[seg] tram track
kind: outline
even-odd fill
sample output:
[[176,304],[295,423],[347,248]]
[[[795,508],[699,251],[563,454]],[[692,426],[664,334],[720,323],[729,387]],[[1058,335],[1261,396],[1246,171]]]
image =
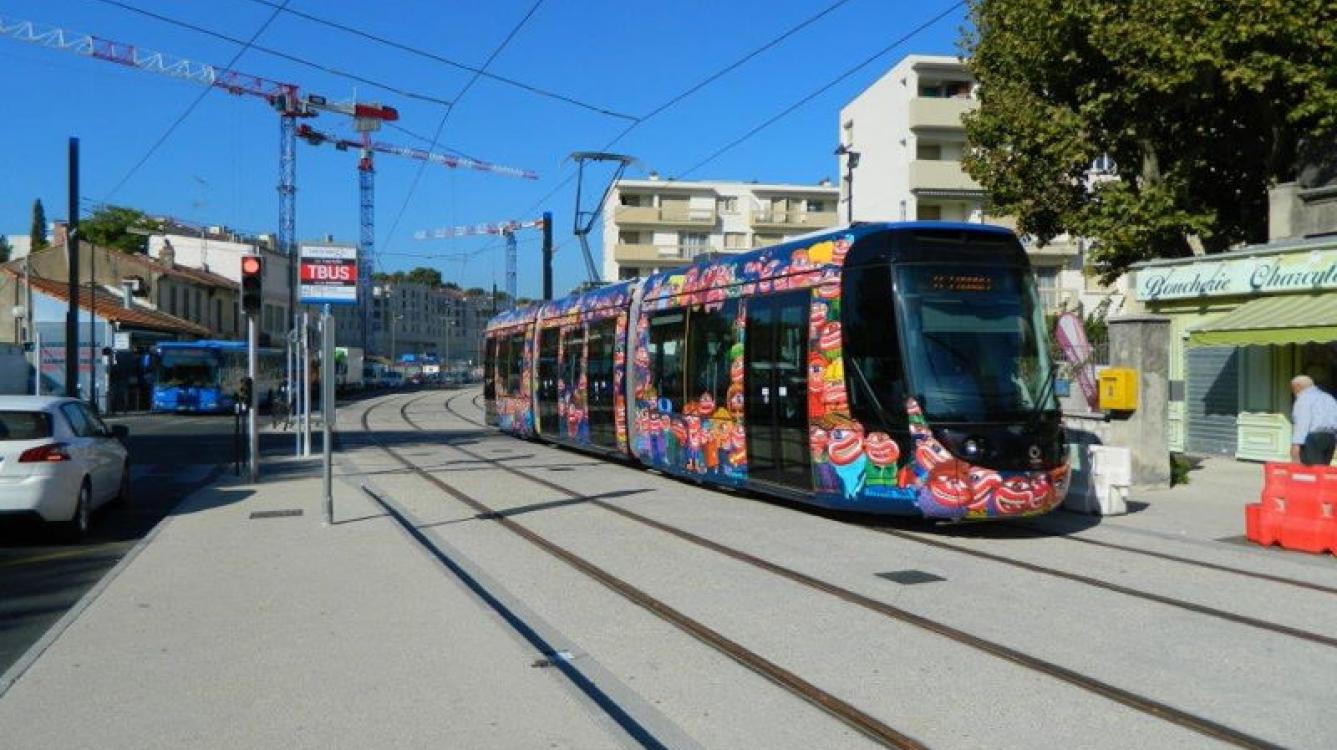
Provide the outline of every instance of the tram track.
[[[1058,539],[1068,542],[1084,544],[1164,560],[1181,564],[1327,594],[1337,595],[1337,588],[1309,581],[1299,580],[1217,563],[1085,537],[1052,532],[1016,523],[1005,523],[1009,527],[1034,533],[1037,538]],[[484,422],[466,416],[447,405],[448,410],[458,418],[480,427],[488,427]],[[892,534],[909,540],[928,543],[925,537],[902,531],[902,534]],[[1319,635],[1316,641],[1329,646],[1337,645],[1337,639]],[[482,393],[472,397],[470,403],[481,410]],[[1286,634],[1313,640],[1305,630]],[[969,554],[972,550],[954,545],[945,545],[956,551]],[[1046,571],[1037,570],[1033,572],[1062,573],[1051,568]],[[1214,615],[1215,611],[1196,611],[1200,614]],[[1119,591],[1136,596],[1135,590]],[[998,561],[1024,563],[1007,558]],[[894,530],[878,529],[886,534]],[[1241,624],[1251,625],[1254,623],[1241,621]]]
[[[388,402],[383,401],[366,408],[361,417],[362,428],[377,447],[423,480],[495,523],[631,602],[727,657],[883,746],[908,750],[923,750],[927,746],[756,653],[569,550],[509,518],[477,499],[421,468],[395,450],[376,441],[368,420],[372,411]],[[400,417],[417,431],[423,429],[406,416],[406,408],[426,396],[406,400],[400,408]],[[464,451],[490,463],[498,463],[479,454]]]
[[[574,499],[579,498],[597,507],[644,526],[663,532],[701,548],[709,550],[895,620],[921,629],[1108,699],[1127,707],[1232,745],[1253,748],[1276,748],[1280,746],[1263,739],[1064,667],[1057,664],[967,632],[756,556],[599,499],[592,499],[572,489],[547,479],[510,466],[458,445],[450,445],[452,449],[502,470]],[[483,422],[465,415],[454,408],[453,403],[461,394],[455,394],[444,401],[446,411],[465,422],[486,428]],[[408,408],[420,399],[414,399],[400,405],[400,418],[414,430],[426,431],[408,415]],[[943,545],[958,551],[953,545]],[[1321,639],[1327,637],[1309,634]]]

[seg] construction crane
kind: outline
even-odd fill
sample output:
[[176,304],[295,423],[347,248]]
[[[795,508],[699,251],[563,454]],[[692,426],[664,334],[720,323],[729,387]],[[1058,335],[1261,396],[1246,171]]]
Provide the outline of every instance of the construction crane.
[[[280,251],[291,258],[295,255],[296,119],[316,116],[320,112],[338,113],[353,118],[355,130],[369,132],[379,128],[381,122],[398,120],[398,113],[394,108],[375,104],[331,103],[323,96],[303,93],[298,86],[207,64],[126,43],[0,15],[0,35],[19,41],[104,61],[220,89],[235,95],[249,95],[264,99],[280,116],[278,245]],[[289,284],[289,312],[296,320],[296,263],[290,263]]]
[[370,133],[379,128],[380,122],[361,124],[355,120],[355,127],[361,136],[356,140],[348,139],[314,129],[305,123],[298,126],[297,136],[312,145],[332,145],[339,151],[357,150],[360,155],[357,166],[359,182],[360,224],[359,255],[363,266],[359,275],[359,282],[363,287],[363,347],[365,352],[371,325],[370,285],[372,261],[374,254],[374,153],[383,153],[435,163],[451,168],[469,169],[525,179],[537,179],[538,175],[533,171],[498,165],[467,158],[430,152],[420,149],[398,146],[371,139]]
[[544,256],[543,272],[544,300],[552,298],[551,284],[551,234],[552,220],[551,213],[544,212],[542,219],[523,221],[510,221],[493,224],[478,224],[418,231],[414,233],[414,238],[420,240],[457,238],[471,236],[497,235],[504,236],[506,243],[506,291],[513,304],[517,296],[517,245],[515,235],[521,229],[538,228],[543,230],[544,242],[543,250]]

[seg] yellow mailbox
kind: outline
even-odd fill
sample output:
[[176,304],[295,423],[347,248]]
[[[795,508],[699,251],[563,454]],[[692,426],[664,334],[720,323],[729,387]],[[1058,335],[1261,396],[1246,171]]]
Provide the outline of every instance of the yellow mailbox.
[[1099,375],[1099,405],[1101,409],[1116,411],[1134,411],[1137,407],[1137,397],[1138,371],[1132,368],[1113,367],[1103,370]]

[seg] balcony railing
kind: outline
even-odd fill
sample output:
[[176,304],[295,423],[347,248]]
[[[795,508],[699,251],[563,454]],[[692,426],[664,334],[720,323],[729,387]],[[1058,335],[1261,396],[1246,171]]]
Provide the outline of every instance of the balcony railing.
[[693,208],[626,206],[617,206],[615,213],[615,221],[621,225],[639,224],[648,225],[700,226],[713,226],[717,220],[717,211],[713,208]]
[[910,100],[908,114],[910,129],[963,130],[962,115],[978,107],[978,101],[970,98],[941,98],[919,97]]
[[982,187],[964,172],[959,161],[951,160],[916,160],[910,162],[909,181],[911,190],[957,191],[962,192],[982,192]]
[[752,212],[751,220],[753,227],[787,229],[818,229],[836,225],[840,219],[835,211],[824,211],[820,212],[792,210],[785,211],[761,210]]
[[703,253],[719,251],[717,247],[692,245],[685,246],[644,244],[631,244],[619,243],[614,246],[614,259],[619,263],[659,263],[680,261],[686,262]]

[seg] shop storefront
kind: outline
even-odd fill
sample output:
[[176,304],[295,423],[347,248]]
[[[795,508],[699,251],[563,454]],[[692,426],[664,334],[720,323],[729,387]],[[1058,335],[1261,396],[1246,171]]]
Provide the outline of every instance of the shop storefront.
[[1171,451],[1224,455],[1250,460],[1287,460],[1291,435],[1289,379],[1298,374],[1308,374],[1326,391],[1337,394],[1337,236],[1248,247],[1222,255],[1149,262],[1134,266],[1135,299],[1148,311],[1171,319],[1169,410]]

